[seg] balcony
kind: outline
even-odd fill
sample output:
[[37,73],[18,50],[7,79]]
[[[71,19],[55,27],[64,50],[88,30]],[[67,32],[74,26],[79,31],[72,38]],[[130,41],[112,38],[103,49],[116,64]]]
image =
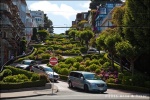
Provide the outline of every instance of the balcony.
[[[11,12],[9,7],[8,4],[4,3],[0,3],[0,12],[3,13],[7,14],[12,14],[12,12]],[[10,16],[12,15],[8,15]]]
[[4,27],[8,27],[9,25],[9,27],[13,25],[12,24],[7,16],[3,15],[0,15],[0,26]]

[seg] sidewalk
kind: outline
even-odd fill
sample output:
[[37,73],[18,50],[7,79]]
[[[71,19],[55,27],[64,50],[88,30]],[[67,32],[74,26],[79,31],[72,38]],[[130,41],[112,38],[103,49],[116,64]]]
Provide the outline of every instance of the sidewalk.
[[52,95],[56,93],[57,91],[58,93],[58,89],[54,84],[53,91],[52,90],[52,85],[53,84],[49,83],[47,84],[43,87],[39,87],[27,88],[20,89],[6,90],[0,90],[0,98],[3,99],[19,98],[28,97],[36,96],[45,95]]

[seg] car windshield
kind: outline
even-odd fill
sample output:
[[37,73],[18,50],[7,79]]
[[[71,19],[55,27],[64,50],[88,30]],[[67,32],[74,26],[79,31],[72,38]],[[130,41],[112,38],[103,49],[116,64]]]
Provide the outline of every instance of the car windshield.
[[100,81],[100,77],[99,77],[94,74],[84,74],[84,78],[88,80],[98,80],[99,79]]
[[21,64],[30,65],[31,62],[27,62],[25,61]]
[[43,69],[46,71],[52,72],[54,71],[50,68],[48,67]]

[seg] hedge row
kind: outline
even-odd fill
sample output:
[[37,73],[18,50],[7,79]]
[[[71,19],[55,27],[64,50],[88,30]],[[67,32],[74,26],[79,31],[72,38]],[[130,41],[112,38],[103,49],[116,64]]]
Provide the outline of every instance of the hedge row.
[[130,86],[126,85],[116,84],[109,83],[107,84],[108,88],[119,89],[132,91],[146,93],[150,93],[150,89],[148,88],[140,87],[134,86]]
[[20,83],[8,83],[0,82],[0,89],[3,90],[17,89],[24,88],[37,87],[45,86],[46,82],[47,81],[39,80],[37,81],[35,81],[31,82],[31,81]]

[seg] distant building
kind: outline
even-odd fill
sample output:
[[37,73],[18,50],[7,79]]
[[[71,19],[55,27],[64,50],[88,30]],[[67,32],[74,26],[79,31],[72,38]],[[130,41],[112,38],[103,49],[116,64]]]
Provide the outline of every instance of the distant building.
[[36,11],[32,11],[30,10],[31,15],[33,19],[34,20],[35,20],[38,27],[40,27],[38,26],[44,27],[44,12],[40,10]]

